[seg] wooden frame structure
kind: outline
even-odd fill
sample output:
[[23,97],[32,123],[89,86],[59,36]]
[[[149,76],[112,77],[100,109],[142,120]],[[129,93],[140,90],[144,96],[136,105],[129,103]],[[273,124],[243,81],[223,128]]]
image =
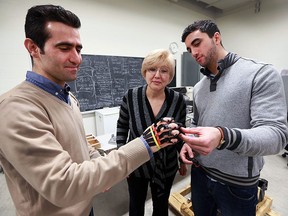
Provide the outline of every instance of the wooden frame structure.
[[[169,204],[178,212],[180,216],[194,216],[192,205],[192,203],[189,198],[186,197],[187,195],[190,196],[191,188],[190,184],[188,186],[178,192],[175,192],[170,195],[169,200]],[[271,209],[272,204],[272,200],[269,196],[265,196],[263,200],[259,202],[256,208],[256,216],[280,216],[280,215]]]

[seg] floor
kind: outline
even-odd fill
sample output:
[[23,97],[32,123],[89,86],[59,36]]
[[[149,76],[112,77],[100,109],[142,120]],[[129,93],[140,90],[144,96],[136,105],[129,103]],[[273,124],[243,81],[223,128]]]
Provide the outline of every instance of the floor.
[[[288,193],[287,178],[288,180],[288,168],[287,164],[288,160],[288,157],[284,158],[282,156],[282,151],[279,155],[267,156],[265,158],[265,165],[262,171],[261,177],[268,180],[268,190],[266,191],[266,195],[273,199],[272,209],[280,215],[284,216],[288,215],[287,201]],[[123,181],[111,188],[109,191],[99,195],[95,197],[94,206],[95,216],[128,216],[128,195],[126,181]],[[14,207],[9,194],[6,186],[4,174],[0,173],[0,216],[15,216]],[[183,177],[177,175],[171,192],[179,191],[188,185],[190,181],[189,176]],[[152,206],[150,193],[147,198],[145,212],[145,216],[152,216]],[[179,216],[172,208],[168,210],[170,216]]]

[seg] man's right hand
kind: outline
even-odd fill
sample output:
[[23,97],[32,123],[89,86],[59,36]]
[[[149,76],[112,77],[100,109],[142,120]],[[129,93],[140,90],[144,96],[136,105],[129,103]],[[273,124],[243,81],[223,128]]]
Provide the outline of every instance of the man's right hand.
[[179,135],[179,136],[185,143],[185,144],[189,145],[192,150],[202,155],[207,155],[211,153],[218,146],[221,139],[221,134],[217,128],[215,127],[196,127],[194,128],[181,128],[181,132],[184,132]]

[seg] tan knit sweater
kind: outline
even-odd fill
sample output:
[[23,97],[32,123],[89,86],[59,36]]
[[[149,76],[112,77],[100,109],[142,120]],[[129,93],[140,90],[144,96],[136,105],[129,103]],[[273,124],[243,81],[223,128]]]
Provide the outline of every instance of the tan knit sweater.
[[96,151],[89,151],[85,136],[82,119],[77,100],[70,94],[71,106],[32,84],[25,81],[0,97],[0,160],[4,169],[8,187],[16,208],[17,215],[37,216],[54,215],[88,215],[91,209],[91,204],[93,196],[109,188],[126,177],[130,173],[142,164],[150,159],[147,149],[139,138],[118,150],[110,152],[108,156],[102,158]]

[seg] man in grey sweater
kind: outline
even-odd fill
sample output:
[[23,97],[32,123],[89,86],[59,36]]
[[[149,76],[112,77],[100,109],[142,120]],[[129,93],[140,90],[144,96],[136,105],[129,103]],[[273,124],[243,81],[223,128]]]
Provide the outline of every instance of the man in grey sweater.
[[[180,137],[186,142],[181,151],[181,158],[185,163],[192,164],[191,176],[192,192],[192,204],[195,215],[216,215],[219,210],[223,216],[256,215],[257,195],[257,188],[260,172],[264,164],[263,156],[267,155],[276,154],[284,148],[287,142],[288,135],[287,122],[287,111],[282,80],[280,75],[271,65],[257,62],[253,60],[237,56],[236,54],[226,51],[223,46],[220,32],[216,24],[210,20],[201,20],[189,25],[182,34],[182,42],[185,42],[187,50],[196,61],[202,66],[201,71],[205,76],[194,86],[193,95],[193,106],[194,116],[192,127],[182,130],[185,134]],[[194,156],[197,161],[197,165],[191,161]]]

